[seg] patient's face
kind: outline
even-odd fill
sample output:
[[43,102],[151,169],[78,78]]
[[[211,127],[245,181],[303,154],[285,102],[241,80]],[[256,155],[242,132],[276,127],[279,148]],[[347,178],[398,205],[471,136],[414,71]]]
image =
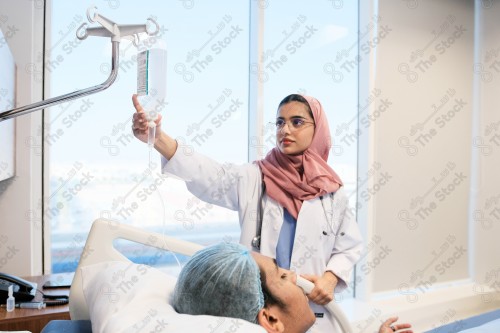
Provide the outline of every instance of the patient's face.
[[261,272],[265,274],[267,287],[271,294],[283,301],[287,307],[280,312],[281,319],[285,325],[285,332],[305,332],[315,323],[315,316],[308,303],[308,299],[301,288],[296,285],[296,273],[278,267],[275,260],[257,253],[253,252],[252,255],[259,267]]

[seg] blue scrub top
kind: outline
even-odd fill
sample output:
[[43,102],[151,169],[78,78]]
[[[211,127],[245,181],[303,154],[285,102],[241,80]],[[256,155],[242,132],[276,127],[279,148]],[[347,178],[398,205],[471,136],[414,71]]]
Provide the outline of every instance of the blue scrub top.
[[296,227],[296,219],[292,217],[286,209],[284,209],[284,221],[280,232],[276,249],[276,260],[279,267],[286,269],[290,269],[291,258],[295,235]]

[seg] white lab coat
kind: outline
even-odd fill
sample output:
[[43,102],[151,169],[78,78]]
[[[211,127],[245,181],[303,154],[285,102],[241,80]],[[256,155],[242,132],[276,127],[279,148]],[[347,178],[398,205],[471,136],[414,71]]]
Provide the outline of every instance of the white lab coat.
[[[298,216],[290,269],[298,274],[313,274],[321,276],[328,269],[340,278],[335,292],[339,292],[346,288],[354,266],[360,257],[362,249],[362,238],[358,227],[348,206],[348,199],[342,186],[336,193],[322,197],[304,201]],[[162,159],[162,171],[180,178],[185,181],[189,191],[201,200],[233,210],[238,211],[241,229],[240,243],[255,251],[251,243],[257,232],[257,219],[259,215],[259,205],[262,192],[262,176],[258,165],[249,163],[241,165],[221,164],[199,153],[179,149],[170,160]],[[264,194],[262,201],[262,225],[260,254],[276,258],[276,247],[283,220],[283,208],[276,201]],[[311,302],[314,313],[324,313],[324,318],[318,318],[312,332],[333,332],[334,326],[327,310]]]

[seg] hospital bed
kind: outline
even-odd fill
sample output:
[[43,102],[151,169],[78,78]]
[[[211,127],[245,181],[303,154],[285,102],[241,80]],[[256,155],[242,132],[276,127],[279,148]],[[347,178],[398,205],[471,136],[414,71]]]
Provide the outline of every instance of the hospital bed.
[[[175,332],[174,326],[192,325],[189,330],[184,326],[179,332],[195,331],[202,332],[202,328],[208,328],[207,333],[219,328],[224,332],[223,326],[226,325],[226,331],[237,326],[239,333],[263,331],[261,327],[250,323],[227,318],[207,316],[193,316],[177,314],[166,301],[168,297],[163,297],[173,291],[175,279],[156,269],[133,263],[113,246],[115,240],[123,239],[142,244],[173,253],[190,256],[204,246],[171,237],[103,219],[98,219],[93,224],[84,248],[71,286],[69,306],[71,321],[52,321],[45,327],[42,333],[66,332],[71,333],[92,333],[90,319],[95,330],[102,330],[106,332],[119,332],[121,327],[128,327],[122,332],[149,332],[145,326],[150,325],[152,329],[161,330],[161,325],[169,326],[164,332]],[[354,332],[343,311],[332,301],[327,307],[337,320],[345,333]],[[313,284],[301,278],[297,283],[307,292],[312,289]],[[158,286],[158,290],[150,290],[152,285]],[[113,282],[118,288],[112,289]],[[158,298],[152,301],[147,297]],[[159,311],[164,307],[165,311]]]
[[[129,333],[148,332],[160,327],[156,325],[149,330],[133,325],[139,323],[144,324],[147,319],[149,324],[160,322],[161,313],[154,313],[150,310],[163,308],[169,313],[164,319],[173,321],[162,331],[169,332],[224,332],[235,331],[239,333],[252,332],[263,332],[262,328],[250,323],[235,323],[234,319],[206,316],[194,316],[177,314],[167,302],[168,297],[156,290],[141,294],[141,290],[150,288],[160,278],[164,293],[172,292],[176,279],[155,269],[149,269],[150,276],[144,275],[140,280],[134,279],[134,272],[144,271],[144,266],[134,264],[114,247],[114,240],[123,239],[157,248],[163,251],[189,256],[203,248],[201,245],[177,239],[160,234],[103,219],[95,220],[91,229],[71,285],[69,306],[72,321],[51,321],[41,333],[92,333],[90,318],[99,331],[118,333]],[[500,333],[500,309],[478,316],[458,321],[434,329],[426,333]],[[124,283],[122,299],[115,291],[104,288],[95,282],[99,274],[107,276],[110,269],[113,273],[111,278],[104,286],[118,276]],[[357,332],[351,325],[340,308],[333,302],[328,305],[329,310],[337,319],[344,332]],[[114,319],[130,329],[117,329],[108,323],[106,328],[99,316],[103,313],[114,315]],[[297,283],[307,292],[313,285],[304,279]],[[148,310],[140,300],[155,298],[159,299],[157,303],[151,303]],[[128,287],[136,281],[135,290],[139,295],[132,295],[133,291]],[[194,328],[186,329],[185,325],[199,325]],[[135,318],[142,312],[142,321]],[[89,301],[92,303],[90,307],[94,314],[89,312]],[[97,273],[93,280],[88,276]],[[175,330],[174,320],[177,324],[178,330]],[[123,302],[129,300],[129,305]],[[238,326],[238,330],[231,329]],[[101,320],[101,324],[95,322]]]

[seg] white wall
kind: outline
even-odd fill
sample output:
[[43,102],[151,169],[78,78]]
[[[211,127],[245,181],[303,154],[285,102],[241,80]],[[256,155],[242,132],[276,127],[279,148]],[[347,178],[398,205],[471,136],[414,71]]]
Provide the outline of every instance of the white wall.
[[[421,0],[417,1],[381,1],[361,10],[360,32],[370,31],[360,39],[360,106],[372,102],[367,111],[373,118],[366,127],[366,117],[360,113],[360,151],[359,184],[369,179],[359,190],[358,220],[363,226],[368,246],[358,267],[358,298],[365,307],[365,314],[360,313],[360,303],[353,312],[358,328],[376,328],[382,318],[394,313],[413,323],[417,332],[499,307],[500,245],[495,239],[500,230],[499,177],[493,170],[498,168],[500,138],[498,134],[499,114],[495,111],[500,69],[490,69],[492,82],[484,82],[473,70],[475,62],[490,66],[496,59],[484,60],[486,51],[495,49],[499,55],[498,30],[499,1],[490,2],[478,1],[475,9],[473,1],[443,1]],[[498,125],[488,134],[484,131],[493,124]],[[499,137],[496,143],[492,141],[495,135]],[[487,2],[491,8],[483,7]]]
[[[473,6],[456,0],[450,1],[420,1],[418,8],[409,9],[405,2],[381,2],[379,6],[378,34],[389,31],[376,48],[375,70],[370,90],[361,93],[360,100],[375,89],[381,90],[380,97],[373,103],[372,116],[381,103],[391,104],[370,126],[369,140],[372,146],[372,161],[381,165],[368,186],[374,193],[370,203],[374,207],[369,222],[373,224],[372,233],[381,237],[378,248],[387,246],[388,255],[374,270],[372,292],[380,292],[423,281],[437,280],[432,284],[448,281],[468,278],[467,256],[464,252],[451,267],[436,267],[440,262],[452,255],[456,246],[468,250],[467,235],[469,190],[471,177],[471,125],[473,109],[472,89],[473,37],[474,27]],[[439,49],[442,40],[446,41],[458,31],[455,27],[461,27],[465,30],[441,55]],[[414,283],[410,281],[412,273],[419,269],[423,272]],[[423,50],[422,56],[412,61],[412,51]],[[436,255],[443,244],[450,244],[440,256]],[[441,25],[444,29],[438,37],[434,33]],[[405,75],[405,66],[409,66],[413,74]],[[424,69],[424,61],[429,62],[429,69]],[[397,270],[393,270],[395,262],[400,263]],[[441,188],[452,189],[448,194]],[[444,106],[438,110],[442,98]],[[374,249],[373,256],[377,256],[378,249]],[[451,116],[447,123],[443,117]],[[367,201],[361,196],[361,202]],[[390,270],[391,276],[385,273]]]
[[[40,218],[42,214],[40,205],[42,197],[41,126],[42,112],[37,112],[16,118],[16,169],[14,178],[0,182],[0,271],[22,276],[42,274],[42,231]],[[40,6],[41,1],[22,1],[0,0],[1,29],[5,33],[10,31],[7,41],[17,65],[16,106],[21,106],[42,100],[42,82],[36,79],[34,74],[41,75],[42,63],[41,54],[43,38],[43,10]]]

